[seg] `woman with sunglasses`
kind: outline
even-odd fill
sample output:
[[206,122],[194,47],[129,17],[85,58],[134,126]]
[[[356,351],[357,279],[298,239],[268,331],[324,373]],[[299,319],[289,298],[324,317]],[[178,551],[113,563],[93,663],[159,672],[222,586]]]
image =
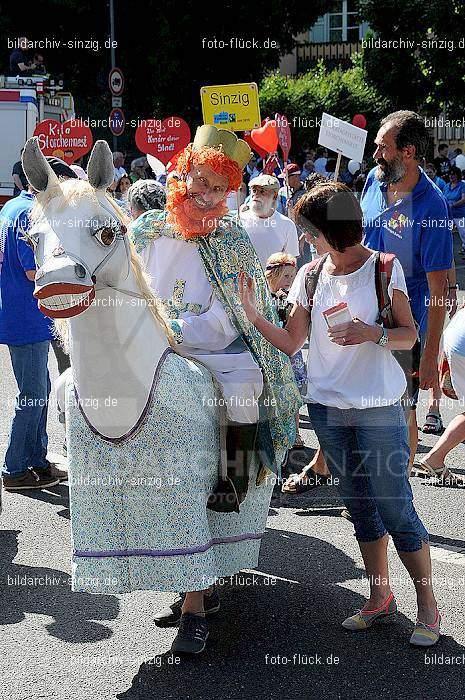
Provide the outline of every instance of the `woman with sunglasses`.
[[416,331],[409,304],[405,279],[400,263],[395,258],[388,290],[396,327],[388,330],[376,323],[379,313],[375,282],[376,253],[362,245],[362,213],[354,194],[342,183],[332,182],[319,185],[303,196],[295,207],[296,219],[323,260],[310,306],[306,282],[307,265],[299,271],[288,297],[293,306],[286,328],[280,328],[264,319],[256,310],[252,278],[239,277],[240,294],[246,315],[268,341],[290,356],[302,348],[311,328],[307,366],[307,404],[310,418],[332,475],[338,478],[341,496],[351,516],[370,584],[370,597],[361,610],[343,621],[343,626],[350,631],[367,630],[375,620],[393,615],[397,608],[389,580],[387,549],[389,534],[415,586],[418,606],[418,616],[410,641],[415,646],[430,646],[438,641],[440,618],[431,583],[431,564],[427,531],[416,513],[407,473],[409,454],[408,434],[401,400],[406,388],[405,374],[390,351],[411,349],[416,339]]

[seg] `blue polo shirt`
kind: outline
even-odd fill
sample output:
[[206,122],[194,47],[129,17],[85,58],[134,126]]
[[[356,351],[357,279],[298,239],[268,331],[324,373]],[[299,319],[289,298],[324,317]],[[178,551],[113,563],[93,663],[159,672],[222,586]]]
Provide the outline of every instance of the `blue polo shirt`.
[[441,177],[437,176],[435,176],[434,181],[434,183],[438,186],[441,191],[442,192],[443,192],[446,185],[446,182]]
[[452,221],[449,216],[446,202],[438,187],[427,177],[421,168],[419,181],[411,193],[391,205],[387,204],[387,184],[381,182],[375,177],[376,167],[369,174],[362,194],[361,203],[364,221],[364,244],[374,250],[393,253],[397,256],[404,270],[413,315],[418,324],[421,334],[426,333],[429,296],[427,277],[428,272],[451,269],[453,261]]
[[30,247],[23,239],[24,233],[29,227],[28,215],[33,205],[34,197],[23,190],[19,196],[7,202],[0,212],[0,344],[16,346],[52,339],[51,321],[39,311],[37,300],[33,297],[34,283],[27,278],[26,271],[36,269],[33,252]]

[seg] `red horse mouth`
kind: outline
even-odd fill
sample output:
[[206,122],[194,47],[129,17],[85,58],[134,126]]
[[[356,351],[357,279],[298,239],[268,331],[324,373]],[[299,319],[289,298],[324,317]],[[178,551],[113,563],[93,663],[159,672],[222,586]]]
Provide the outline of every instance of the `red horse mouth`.
[[65,283],[52,283],[41,288],[34,292],[34,296],[39,300],[39,310],[45,315],[51,318],[70,318],[83,312],[91,303],[95,296],[95,290],[93,286],[71,284]]

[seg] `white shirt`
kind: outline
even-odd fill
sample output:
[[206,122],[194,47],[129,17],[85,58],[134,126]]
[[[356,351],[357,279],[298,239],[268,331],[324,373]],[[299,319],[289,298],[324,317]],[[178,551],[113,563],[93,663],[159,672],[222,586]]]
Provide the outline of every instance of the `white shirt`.
[[292,220],[276,210],[271,217],[261,218],[252,213],[250,209],[240,213],[241,223],[247,232],[260,260],[263,268],[265,269],[267,260],[273,253],[284,252],[297,257],[299,256],[298,236],[296,226]]
[[195,244],[183,240],[161,236],[146,247],[142,254],[146,264],[147,271],[152,279],[151,285],[156,295],[164,300],[168,315],[181,320],[184,341],[181,345],[185,347],[215,351],[225,348],[240,335],[231,323],[225,310],[213,292],[205,272],[204,266]]
[[121,177],[127,175],[127,173],[125,169],[122,166],[118,168],[114,167],[114,179],[117,183]]
[[179,239],[162,236],[150,243],[142,252],[147,271],[151,277],[151,286],[157,296],[163,301],[168,317],[178,319],[182,332],[183,342],[176,345],[176,350],[182,355],[196,359],[206,365],[215,376],[221,386],[229,418],[242,423],[254,423],[258,421],[258,401],[263,389],[263,380],[260,368],[240,338],[221,302],[214,293],[207,277],[203,263],[195,243]]
[[[335,276],[327,273],[324,266],[319,278],[313,301],[311,316],[312,323],[307,363],[307,393],[305,400],[309,403],[317,403],[342,409],[354,408],[359,409],[390,405],[401,398],[406,388],[406,379],[403,371],[389,350],[371,342],[348,346],[340,346],[330,341],[327,332],[328,328],[322,312],[342,302],[347,302],[352,318],[356,317],[368,324],[374,324],[378,316],[378,306],[375,283],[375,252],[363,265],[353,273]],[[288,302],[293,303],[297,302],[305,308],[309,308],[305,285],[306,264],[298,273],[288,295]],[[408,297],[404,274],[400,262],[395,258],[388,292],[392,301],[394,288],[400,290]]]
[[242,205],[245,199],[245,195],[243,191],[239,189],[239,197],[237,191],[233,191],[228,194],[226,201],[226,205],[230,211],[238,211],[238,199],[239,201],[239,207]]

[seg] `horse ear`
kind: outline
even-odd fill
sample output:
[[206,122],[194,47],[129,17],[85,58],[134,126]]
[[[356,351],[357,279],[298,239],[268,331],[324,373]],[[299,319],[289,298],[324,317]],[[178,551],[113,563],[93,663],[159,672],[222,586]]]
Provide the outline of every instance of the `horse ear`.
[[87,167],[88,182],[96,189],[106,189],[110,186],[114,179],[114,169],[112,153],[106,141],[102,140],[97,140],[94,146]]
[[29,182],[34,189],[39,192],[43,192],[52,186],[59,185],[59,180],[47,161],[40,149],[37,137],[32,137],[26,142],[22,157],[22,163],[24,172]]

